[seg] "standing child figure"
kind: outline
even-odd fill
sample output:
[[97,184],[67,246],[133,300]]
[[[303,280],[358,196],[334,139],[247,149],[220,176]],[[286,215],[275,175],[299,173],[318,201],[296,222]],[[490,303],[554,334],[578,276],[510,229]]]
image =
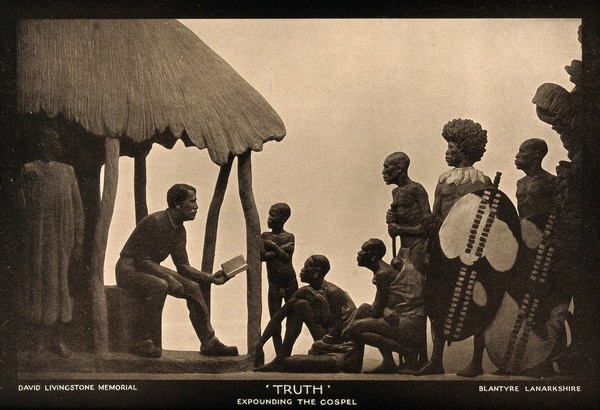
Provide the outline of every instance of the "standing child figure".
[[[271,319],[281,308],[283,301],[287,302],[298,288],[298,284],[295,271],[292,262],[292,257],[295,246],[295,239],[293,234],[284,230],[284,225],[291,215],[290,207],[285,203],[276,203],[269,209],[268,227],[272,231],[262,232],[261,260],[266,262],[268,281],[269,285],[268,292],[268,306]],[[282,345],[281,330],[281,325],[273,333],[273,341],[276,354]]]

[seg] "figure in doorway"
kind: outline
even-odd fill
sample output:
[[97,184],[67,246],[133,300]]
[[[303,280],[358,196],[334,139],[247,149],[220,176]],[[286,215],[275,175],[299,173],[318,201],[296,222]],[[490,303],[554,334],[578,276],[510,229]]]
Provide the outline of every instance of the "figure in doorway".
[[82,250],[84,221],[83,209],[75,173],[71,166],[59,161],[62,151],[62,146],[55,129],[44,125],[39,131],[39,158],[24,165],[21,172],[19,203],[23,212],[24,252],[24,268],[18,285],[20,308],[27,322],[32,325],[36,352],[40,353],[48,348],[60,356],[66,358],[72,353],[67,343],[66,336],[67,325],[72,319],[73,304],[69,289],[69,270],[79,265]]

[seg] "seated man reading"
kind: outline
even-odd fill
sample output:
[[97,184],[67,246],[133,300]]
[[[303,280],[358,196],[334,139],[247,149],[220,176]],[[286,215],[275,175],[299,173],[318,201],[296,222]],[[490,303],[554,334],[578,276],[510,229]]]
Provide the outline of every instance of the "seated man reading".
[[395,258],[392,266],[382,260],[386,252],[385,244],[380,239],[371,239],[363,244],[357,256],[357,264],[373,271],[373,282],[377,288],[375,299],[372,305],[362,304],[358,309],[355,317],[344,332],[343,336],[354,341],[360,345],[366,344],[379,348],[384,361],[371,373],[394,373],[398,371],[392,355],[394,351],[405,354],[412,359],[406,366],[416,371],[416,361],[419,348],[426,336],[425,331],[426,317],[424,312],[423,299],[424,276],[409,262],[400,258]]
[[[142,219],[134,230],[123,248],[116,266],[116,278],[117,284],[142,298],[143,308],[136,332],[132,353],[146,357],[161,357],[161,349],[155,345],[159,341],[151,339],[151,329],[160,326],[163,306],[167,295],[186,299],[192,324],[201,344],[200,354],[212,356],[234,356],[238,354],[237,347],[225,345],[218,340],[211,325],[208,308],[198,283],[207,282],[222,285],[228,279],[222,270],[212,274],[202,272],[190,266],[186,249],[186,232],[183,223],[195,219],[198,207],[195,187],[183,184],[176,184],[167,191],[168,209],[151,214]],[[160,265],[170,254],[177,271],[166,268]]]
[[286,329],[282,346],[276,353],[276,358],[271,362],[254,370],[259,371],[283,371],[285,360],[291,356],[293,346],[301,332],[303,324],[306,324],[313,339],[331,345],[343,342],[341,337],[342,331],[349,322],[356,310],[354,303],[345,291],[324,279],[330,268],[330,263],[324,255],[313,255],[307,259],[300,273],[301,281],[308,284],[295,292],[292,297],[270,320],[256,348],[255,362],[256,366],[261,366],[264,362],[263,346],[273,335],[280,325],[284,318],[286,318]]

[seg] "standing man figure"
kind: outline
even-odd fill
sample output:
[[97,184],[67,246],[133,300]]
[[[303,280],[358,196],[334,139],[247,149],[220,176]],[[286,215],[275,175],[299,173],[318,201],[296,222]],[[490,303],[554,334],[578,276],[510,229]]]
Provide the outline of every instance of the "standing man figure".
[[[117,284],[142,298],[144,307],[139,322],[133,352],[141,356],[150,357],[160,357],[161,349],[154,344],[159,342],[151,339],[151,329],[161,325],[162,310],[167,295],[186,299],[192,324],[201,344],[200,354],[212,356],[234,356],[238,354],[237,347],[225,345],[218,340],[210,322],[209,311],[199,285],[200,281],[221,285],[229,280],[222,270],[212,274],[202,272],[190,266],[186,249],[186,231],[183,223],[195,219],[198,207],[195,188],[185,184],[176,184],[167,191],[168,209],[147,215],[136,227],[123,248],[116,266],[116,276]],[[160,265],[170,254],[177,271],[166,268]]]
[[484,173],[473,166],[475,162],[480,161],[486,149],[487,139],[487,131],[482,129],[480,124],[467,119],[454,119],[444,126],[442,133],[443,138],[447,141],[447,150],[445,154],[445,160],[452,169],[440,175],[436,188],[433,209],[433,214],[441,223],[445,218],[454,204],[467,193],[492,186],[491,180]]
[[392,202],[386,216],[388,231],[394,242],[396,237],[400,236],[400,249],[399,256],[409,260],[421,273],[426,274],[426,234],[423,224],[424,219],[430,218],[431,214],[428,196],[422,185],[411,180],[408,175],[408,170],[410,163],[409,157],[404,152],[395,152],[385,159],[382,172],[384,181],[388,185],[397,185],[392,192]]
[[[284,225],[290,216],[291,212],[290,207],[285,203],[278,203],[271,206],[269,211],[268,226],[272,232],[263,232],[262,236],[261,259],[266,262],[268,281],[268,306],[271,319],[281,308],[282,301],[288,302],[293,294],[298,288],[298,284],[295,271],[292,262],[292,258],[295,247],[295,239],[293,234],[284,230]],[[272,338],[276,353],[281,347],[282,341],[280,328],[275,327]]]
[[[431,220],[431,213],[428,195],[422,185],[410,179],[408,175],[410,160],[404,152],[396,152],[389,155],[384,161],[382,174],[386,185],[397,185],[392,192],[392,203],[386,215],[386,222],[388,226],[388,232],[391,238],[395,251],[396,237],[400,236],[400,250],[397,256],[407,260],[420,272],[426,277],[428,268],[428,262],[427,247],[428,243],[425,223]],[[425,336],[422,341],[422,345],[419,354],[419,363],[422,367],[427,361],[427,345]],[[422,334],[426,335],[426,322],[423,322]]]
[[[517,187],[516,194],[519,217],[522,222],[526,219],[538,219],[537,224],[545,223],[550,215],[555,213],[555,207],[557,195],[557,176],[551,174],[542,168],[541,164],[548,151],[547,143],[543,140],[538,138],[532,138],[524,141],[520,146],[514,161],[516,168],[524,172],[525,176],[517,181]],[[564,316],[566,312],[555,307],[562,304],[565,308],[569,305],[570,296],[560,281],[560,272],[554,268],[547,282],[543,300],[540,306],[548,313],[544,320],[537,319],[546,323],[563,323],[559,328],[550,327],[555,334],[551,336],[560,338],[548,359],[536,368],[529,370],[527,374],[540,377],[555,375],[552,362],[566,347],[566,331],[564,326]],[[539,225],[538,227],[542,232],[545,225]],[[534,215],[540,215],[545,218],[541,220]],[[524,273],[529,276],[530,270]]]
[[[443,128],[442,135],[447,143],[445,158],[447,164],[453,168],[440,176],[436,187],[433,208],[434,221],[429,225],[431,235],[437,235],[437,231],[455,203],[466,194],[476,190],[491,187],[493,182],[481,171],[473,167],[474,163],[479,161],[483,156],[487,142],[487,131],[482,129],[481,125],[469,119],[458,119],[450,120]],[[426,309],[430,318],[433,337],[433,348],[430,361],[415,375],[444,374],[443,353],[445,340],[442,335],[442,323],[433,319],[431,313],[446,308],[438,305],[435,295],[430,294],[431,286],[427,284],[425,297]],[[457,374],[462,376],[473,377],[483,373],[482,362],[483,353],[485,349],[485,343],[483,334],[476,333],[474,337],[474,347],[472,359],[468,366]],[[429,274],[435,274],[436,269],[433,265]]]
[[528,218],[535,214],[543,213],[548,214],[553,213],[556,199],[556,177],[542,168],[541,164],[548,151],[548,146],[544,140],[537,138],[531,138],[522,143],[517,154],[514,161],[517,169],[522,170],[526,175],[517,181],[517,189],[516,193],[518,214],[521,219]]

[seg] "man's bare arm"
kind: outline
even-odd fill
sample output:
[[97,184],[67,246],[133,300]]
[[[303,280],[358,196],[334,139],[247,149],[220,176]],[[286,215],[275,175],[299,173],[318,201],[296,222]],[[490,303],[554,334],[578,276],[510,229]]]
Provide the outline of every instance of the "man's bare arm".
[[374,301],[371,307],[371,316],[374,318],[379,318],[383,316],[384,309],[387,306],[389,294],[389,287],[392,281],[392,278],[389,272],[383,271],[385,272],[380,271],[376,273],[375,280],[375,284],[377,289]]
[[291,241],[285,244],[280,247],[274,241],[270,240],[266,240],[263,242],[266,252],[264,253],[272,252],[280,259],[286,262],[290,262],[294,249],[294,243],[295,242]]
[[181,264],[177,266],[177,270],[179,274],[184,277],[192,280],[199,283],[210,283],[220,285],[224,283],[229,279],[221,269],[213,274],[206,273],[194,268],[188,264]]
[[329,301],[330,315],[329,326],[326,328],[328,329],[326,337],[334,343],[340,342],[342,332],[343,328],[343,308],[346,300],[345,293],[340,289],[334,293],[333,297],[331,297]]

